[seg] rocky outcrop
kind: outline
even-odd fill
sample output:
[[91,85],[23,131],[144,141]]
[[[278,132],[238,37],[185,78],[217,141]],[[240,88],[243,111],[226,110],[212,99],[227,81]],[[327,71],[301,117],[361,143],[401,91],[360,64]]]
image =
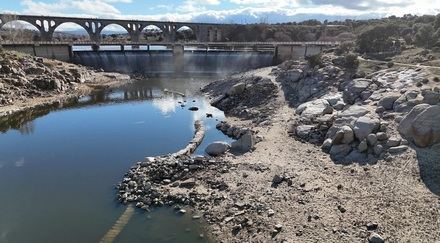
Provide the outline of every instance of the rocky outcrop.
[[440,143],[440,105],[421,104],[414,107],[404,118],[399,125],[399,131],[403,136],[409,140],[413,141],[417,146],[422,147],[427,147],[432,145],[436,143]]
[[351,104],[353,104],[359,99],[365,100],[366,99],[372,94],[372,90],[370,89],[369,88],[372,83],[372,80],[363,78],[358,78],[360,79],[352,79],[354,80],[348,82],[344,89],[343,93],[343,97],[345,102]]
[[210,104],[222,110],[226,113],[225,114],[247,119],[254,119],[255,123],[261,123],[271,115],[274,109],[269,106],[270,102],[275,96],[277,91],[277,87],[270,79],[257,76],[249,76],[251,77],[232,78],[225,80],[221,80],[211,83],[202,89],[202,91],[207,93],[212,99]]
[[[318,68],[311,69],[306,63],[298,62],[291,62],[287,65],[282,65],[273,72],[278,75],[277,80],[283,88],[286,98],[296,108],[295,112],[297,116],[289,133],[301,140],[321,145],[323,150],[329,153],[333,160],[343,162],[373,162],[390,154],[404,153],[408,149],[406,141],[395,135],[394,118],[398,123],[405,114],[415,106],[422,104],[434,105],[440,103],[439,87],[421,87],[420,83],[426,79],[426,73],[421,70],[415,70],[410,68],[393,71],[379,71],[369,75],[348,73],[330,62],[331,56],[323,56],[323,68]],[[420,145],[432,144],[436,140],[435,133],[422,128],[436,117],[426,115],[422,117],[428,121],[411,126],[411,133],[415,129],[421,136],[410,135],[411,140]]]
[[104,80],[120,81],[129,79],[128,76],[119,74],[96,72],[88,68],[76,65],[53,60],[33,57],[29,55],[18,53],[0,50],[0,106],[12,105],[20,102],[24,103],[31,99],[42,97],[50,97],[62,94],[71,94],[79,89],[80,84],[85,83],[90,83],[97,84]]

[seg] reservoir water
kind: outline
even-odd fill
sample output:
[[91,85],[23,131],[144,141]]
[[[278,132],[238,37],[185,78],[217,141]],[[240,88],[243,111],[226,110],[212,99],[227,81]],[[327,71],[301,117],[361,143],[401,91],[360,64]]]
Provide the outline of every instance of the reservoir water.
[[[197,119],[202,119],[207,129],[206,137],[195,154],[202,154],[205,147],[211,142],[217,140],[231,141],[215,128],[216,123],[223,118],[223,113],[212,107],[202,96],[194,95],[194,91],[203,86],[203,81],[192,79],[151,79],[134,83],[115,90],[107,90],[75,100],[61,108],[21,114],[2,122],[0,129],[0,237],[1,243],[46,243],[51,242],[76,243],[99,242],[127,207],[116,202],[114,185],[120,181],[126,171],[136,162],[147,156],[155,156],[174,152],[184,147],[192,138],[194,131],[193,123]],[[191,219],[191,215],[178,216],[169,208],[163,207],[147,213],[138,209],[114,242],[207,242],[206,237],[199,237],[204,233],[203,222]],[[173,90],[187,94],[186,98],[163,91],[164,89]],[[187,110],[191,106],[196,106],[200,109],[195,112]],[[206,118],[206,113],[212,113],[214,118]],[[186,106],[181,107],[179,101]]]

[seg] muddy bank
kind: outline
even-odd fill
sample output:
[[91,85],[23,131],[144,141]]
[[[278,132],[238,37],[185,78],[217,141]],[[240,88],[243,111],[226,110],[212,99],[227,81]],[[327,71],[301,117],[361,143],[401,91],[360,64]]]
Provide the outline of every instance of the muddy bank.
[[0,117],[32,108],[54,105],[58,105],[70,99],[91,93],[96,90],[119,86],[130,81],[130,76],[115,73],[111,73],[99,72],[86,67],[81,66],[48,59],[38,58],[19,53],[0,50]]

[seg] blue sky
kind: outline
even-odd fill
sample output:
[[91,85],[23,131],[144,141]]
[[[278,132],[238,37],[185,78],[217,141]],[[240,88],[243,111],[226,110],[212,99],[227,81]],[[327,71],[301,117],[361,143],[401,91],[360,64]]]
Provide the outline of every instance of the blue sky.
[[181,1],[175,0],[48,0],[1,0],[0,12],[8,12],[38,15],[60,15],[130,19],[162,20],[179,21],[206,22],[243,23],[268,22],[272,23],[304,20],[314,18],[321,20],[341,20],[346,18],[361,19],[396,15],[400,16],[407,13],[422,15],[423,14],[438,14],[440,10],[440,0],[185,0]]

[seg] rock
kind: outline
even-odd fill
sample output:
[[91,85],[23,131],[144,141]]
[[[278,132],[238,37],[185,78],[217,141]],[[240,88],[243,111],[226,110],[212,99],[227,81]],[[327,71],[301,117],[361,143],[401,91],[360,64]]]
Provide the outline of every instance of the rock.
[[301,115],[301,117],[305,117],[309,119],[324,115],[324,114],[328,114],[332,112],[332,109],[330,105],[327,100],[323,99],[319,99],[315,100],[304,103],[297,107],[296,112],[296,113]]
[[254,148],[255,144],[255,139],[252,133],[252,132],[249,131],[243,135],[236,141],[232,142],[231,147],[231,148],[233,151],[242,152],[244,153],[250,151]]
[[386,144],[387,147],[395,147],[400,145],[401,143],[401,139],[397,137],[393,137],[389,138],[389,139]]
[[366,154],[361,152],[361,151],[356,150],[352,150],[346,157],[344,160],[346,162],[362,162],[366,160],[367,159],[367,155]]
[[303,75],[303,71],[300,69],[293,69],[286,71],[280,74],[279,79],[283,79],[281,80],[288,83],[294,83],[298,82]]
[[388,137],[388,135],[384,132],[378,132],[376,135],[378,141],[383,141],[387,139]]
[[366,227],[368,229],[366,230],[372,231],[377,229],[378,228],[378,224],[376,223],[367,223]]
[[331,138],[329,138],[325,140],[324,141],[322,145],[322,149],[325,151],[329,151],[331,149],[332,143],[333,143]]
[[206,147],[205,152],[209,155],[214,156],[218,156],[223,154],[228,150],[230,146],[228,143],[219,141],[217,141],[212,143]]
[[355,135],[360,141],[364,139],[370,134],[374,132],[379,128],[380,122],[377,118],[367,117],[368,116],[364,116],[357,119],[354,125],[354,131]]
[[401,120],[401,121],[399,124],[398,129],[401,134],[405,136],[405,135],[409,137],[411,136],[412,125],[416,117],[429,107],[431,106],[428,104],[421,104],[416,106]]
[[401,96],[398,94],[388,94],[387,96],[379,100],[378,105],[383,107],[387,110],[392,110],[394,105],[394,102]]
[[343,126],[341,129],[341,130],[343,133],[343,138],[341,142],[345,144],[348,144],[354,141],[354,133],[350,126]]
[[342,110],[344,109],[346,105],[343,101],[340,101],[336,103],[333,107],[335,110]]
[[280,224],[276,224],[274,227],[277,232],[280,232],[283,226]]
[[393,108],[395,112],[403,112],[410,111],[413,107],[422,103],[423,103],[423,97],[419,96],[417,91],[408,91],[407,93],[403,94],[400,98],[395,101]]
[[384,150],[383,146],[380,144],[376,144],[373,149],[375,155],[379,156]]
[[330,155],[333,160],[337,161],[341,160],[351,152],[352,148],[350,145],[344,144],[340,144],[342,145],[333,145],[330,150]]
[[366,137],[368,138],[366,139],[368,143],[370,146],[374,146],[377,142],[377,138],[376,134],[370,134]]
[[423,103],[426,103],[431,105],[435,105],[439,103],[440,101],[440,93],[433,91],[427,91],[423,96]]
[[268,212],[268,217],[272,217],[275,213],[275,211],[271,209],[269,209]]
[[350,104],[354,104],[356,100],[357,99],[361,96],[362,92],[366,90],[370,85],[372,81],[368,79],[360,78],[356,79],[354,79],[347,84],[344,89],[343,94],[343,98],[346,103]]
[[378,106],[376,109],[376,113],[381,114],[387,110],[382,106]]
[[194,187],[195,187],[196,183],[194,179],[187,179],[187,180],[180,182],[179,187],[183,188],[187,188],[190,189]]
[[371,243],[384,243],[384,239],[378,234],[376,233],[372,233],[368,238],[368,242]]
[[240,82],[236,84],[231,87],[227,93],[230,96],[235,96],[240,94],[243,93],[246,87],[246,84],[242,82]]
[[309,135],[312,131],[312,129],[316,126],[310,125],[299,125],[301,126],[297,126],[295,132],[298,137],[304,139],[308,139]]
[[408,148],[409,147],[405,145],[402,145],[398,146],[389,148],[388,152],[391,154],[396,154],[405,152]]
[[325,101],[326,99],[328,103],[333,107],[340,102],[343,102],[342,95],[340,94],[334,94],[336,95],[328,96],[324,97]]
[[181,209],[177,212],[180,214],[185,214],[186,212],[186,210],[185,209]]
[[338,209],[341,213],[345,213],[347,211],[342,205],[338,205]]
[[420,147],[427,147],[440,142],[440,105],[429,106],[428,104],[416,105],[405,118],[400,122],[398,130],[405,138],[413,140],[416,145]]
[[272,187],[277,187],[284,179],[285,178],[277,174],[273,177],[272,182]]
[[367,140],[365,139],[363,140],[359,143],[358,148],[359,152],[365,152],[368,148]]
[[369,113],[369,110],[362,106],[355,105],[351,106],[347,109],[343,111],[340,115],[340,117],[355,117],[357,118],[365,115]]

